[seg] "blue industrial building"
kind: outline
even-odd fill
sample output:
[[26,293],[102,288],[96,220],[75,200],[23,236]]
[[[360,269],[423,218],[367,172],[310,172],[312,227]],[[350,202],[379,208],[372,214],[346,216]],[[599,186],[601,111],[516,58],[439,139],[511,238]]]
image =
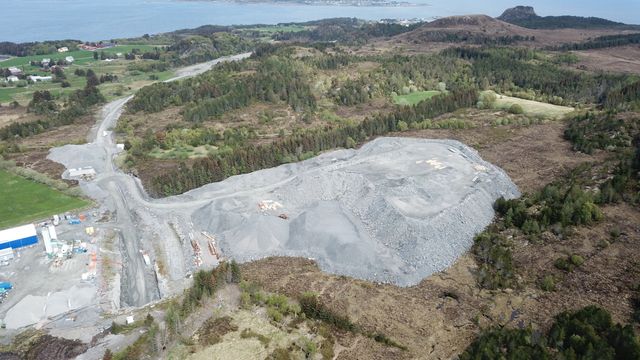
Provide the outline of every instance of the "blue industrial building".
[[15,249],[39,243],[38,240],[36,229],[33,224],[29,224],[22,226],[16,227],[0,231],[0,250],[8,248],[12,248]]

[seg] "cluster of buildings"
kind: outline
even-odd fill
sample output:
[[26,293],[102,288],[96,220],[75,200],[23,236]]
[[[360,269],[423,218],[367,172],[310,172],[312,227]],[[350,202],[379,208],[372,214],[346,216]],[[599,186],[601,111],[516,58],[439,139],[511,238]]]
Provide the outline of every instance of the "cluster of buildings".
[[[84,214],[77,217],[67,214],[59,216],[55,214],[51,221],[39,224],[38,228],[33,224],[29,224],[11,228],[0,231],[0,263],[4,264],[15,257],[15,251],[27,247],[38,244],[39,236],[42,238],[45,252],[49,257],[61,257],[75,253],[79,253],[86,252],[87,244],[80,241],[69,242],[58,238],[56,227],[63,221],[67,221],[71,225],[76,225],[82,223],[85,219]],[[85,229],[86,235],[93,236],[95,231],[92,226]]]
[[[17,82],[22,79],[26,79],[35,82],[50,81],[54,78],[51,76],[46,76],[30,75],[25,78],[23,75],[23,70],[17,67],[13,66],[9,67],[5,73],[6,77],[6,82],[11,83]],[[39,64],[43,71],[52,71],[61,64],[68,65],[72,64],[76,59],[72,56],[67,56],[62,60],[52,62],[52,58],[44,58],[40,61]],[[65,46],[65,48],[58,49],[58,53],[62,49],[67,49],[63,52],[69,51],[68,50]],[[38,62],[32,62],[32,65],[38,64]]]
[[82,44],[78,45],[79,48],[83,50],[92,51],[100,50],[110,48],[115,46],[115,44],[111,43],[94,43],[90,44],[84,43],[86,44]]

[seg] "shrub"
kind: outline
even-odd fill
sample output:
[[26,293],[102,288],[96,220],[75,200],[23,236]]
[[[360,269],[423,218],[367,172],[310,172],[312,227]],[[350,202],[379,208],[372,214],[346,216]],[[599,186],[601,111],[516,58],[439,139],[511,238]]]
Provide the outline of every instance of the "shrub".
[[509,107],[508,112],[512,114],[524,114],[524,110],[522,106],[518,104],[514,104]]
[[552,275],[546,275],[542,280],[540,284],[540,288],[545,291],[555,291],[556,288],[555,279]]
[[584,259],[580,256],[575,254],[567,257],[559,258],[554,262],[554,266],[559,269],[564,271],[571,272],[577,267],[581,266],[584,262]]
[[535,337],[531,329],[515,329],[496,328],[486,331],[467,348],[464,353],[460,355],[459,360],[492,359],[546,360],[550,358],[549,353],[545,347],[544,338],[539,337]]
[[480,286],[487,289],[492,289],[509,288],[515,284],[515,271],[512,259],[511,247],[507,239],[503,235],[489,231],[480,234],[475,238],[473,250],[476,260],[479,264],[479,269],[477,275],[477,279]]

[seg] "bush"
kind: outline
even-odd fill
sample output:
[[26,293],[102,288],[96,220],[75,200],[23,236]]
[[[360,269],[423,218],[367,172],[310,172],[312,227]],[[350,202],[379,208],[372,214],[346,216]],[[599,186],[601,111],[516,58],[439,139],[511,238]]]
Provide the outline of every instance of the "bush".
[[596,306],[589,306],[576,312],[564,312],[556,316],[556,321],[549,333],[549,345],[558,350],[562,358],[573,359],[640,359],[640,344],[636,338],[632,327],[628,325],[623,327],[619,324],[614,325],[608,312]]
[[515,329],[495,328],[486,331],[467,348],[464,353],[459,356],[460,360],[491,359],[545,360],[550,358],[549,353],[545,346],[544,338],[539,337],[535,337],[531,329]]
[[524,110],[521,105],[517,104],[514,104],[509,107],[508,112],[512,114],[524,114]]
[[555,291],[556,288],[555,279],[552,275],[546,275],[542,280],[540,284],[540,288],[545,291]]
[[475,238],[473,250],[476,260],[479,264],[479,269],[477,275],[478,282],[481,287],[487,289],[496,289],[512,287],[515,283],[515,271],[512,258],[511,246],[507,239],[502,235],[491,231],[487,231],[480,234]]
[[571,272],[577,267],[581,266],[584,262],[584,260],[581,256],[573,254],[565,258],[559,258],[554,262],[554,266],[559,269],[564,271]]

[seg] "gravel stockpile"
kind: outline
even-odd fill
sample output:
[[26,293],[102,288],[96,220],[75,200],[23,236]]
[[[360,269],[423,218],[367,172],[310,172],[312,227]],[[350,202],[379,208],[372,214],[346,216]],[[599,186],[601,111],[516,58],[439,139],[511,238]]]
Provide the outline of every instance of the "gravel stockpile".
[[194,190],[182,196],[166,199],[172,202],[212,198],[210,202],[193,212],[192,218],[195,228],[214,234],[225,256],[244,261],[275,255],[299,256],[316,259],[323,271],[407,286],[416,284],[425,277],[448,267],[472,245],[474,236],[490,223],[494,215],[492,204],[500,196],[511,198],[519,196],[518,189],[502,170],[482,160],[476,151],[456,141],[400,138],[379,138],[356,150],[339,150],[296,164],[290,164],[235,177]]

